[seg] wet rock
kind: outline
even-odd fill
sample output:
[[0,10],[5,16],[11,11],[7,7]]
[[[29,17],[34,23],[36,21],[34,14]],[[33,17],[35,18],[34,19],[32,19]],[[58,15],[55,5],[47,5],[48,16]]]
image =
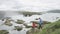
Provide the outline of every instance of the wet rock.
[[12,26],[11,20],[6,19],[5,23],[3,24],[10,26]]
[[18,24],[22,24],[26,21],[20,20],[18,19],[16,23]]
[[21,26],[13,26],[16,28],[14,30],[20,31],[24,28]]
[[25,22],[23,25],[27,28],[31,28],[33,26],[28,26]]
[[10,33],[6,30],[0,30],[0,34],[8,34]]
[[26,26],[26,28],[31,28],[33,26]]
[[5,25],[12,26],[12,23],[5,23]]

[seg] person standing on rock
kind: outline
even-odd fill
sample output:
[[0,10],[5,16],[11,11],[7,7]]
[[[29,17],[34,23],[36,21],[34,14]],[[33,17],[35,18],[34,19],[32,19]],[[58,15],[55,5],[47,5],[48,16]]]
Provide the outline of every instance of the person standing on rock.
[[43,21],[40,17],[39,19],[39,24],[38,22],[39,26],[38,29],[42,28],[40,29],[42,29]]

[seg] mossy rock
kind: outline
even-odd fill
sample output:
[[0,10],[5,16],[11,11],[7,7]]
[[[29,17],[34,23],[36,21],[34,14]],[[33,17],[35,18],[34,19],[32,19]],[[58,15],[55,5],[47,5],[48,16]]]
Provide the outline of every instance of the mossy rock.
[[5,23],[5,25],[10,26],[14,25],[11,23]]
[[0,34],[8,34],[10,33],[6,30],[0,30]]
[[33,22],[37,24],[38,24],[38,21],[31,21],[33,24]]
[[21,31],[23,28],[24,27],[14,26],[16,28],[13,30]]
[[16,24],[17,23],[18,24],[22,24],[26,21],[21,20],[17,20]]
[[23,25],[27,28],[31,28],[33,26],[28,26],[25,22]]
[[26,28],[31,28],[33,26],[26,26]]

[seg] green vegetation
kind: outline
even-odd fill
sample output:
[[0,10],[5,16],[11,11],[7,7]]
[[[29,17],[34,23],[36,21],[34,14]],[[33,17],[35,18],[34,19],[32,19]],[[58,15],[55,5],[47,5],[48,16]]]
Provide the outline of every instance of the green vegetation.
[[[33,34],[60,34],[60,20],[57,21],[52,23],[51,22],[45,23],[43,28],[39,30],[38,28],[38,32],[31,32],[31,30],[27,31],[27,34],[30,34],[28,33]],[[45,21],[44,20],[44,22],[45,22]]]
[[46,24],[43,28],[42,31],[41,31],[35,34],[60,34],[60,20],[59,20],[55,22],[50,24]]
[[12,26],[12,23],[5,23],[5,25]]
[[28,34],[34,34],[39,32],[40,30],[36,28],[34,30],[33,28],[29,30],[25,33]]
[[10,33],[6,30],[0,30],[0,34],[8,34]]

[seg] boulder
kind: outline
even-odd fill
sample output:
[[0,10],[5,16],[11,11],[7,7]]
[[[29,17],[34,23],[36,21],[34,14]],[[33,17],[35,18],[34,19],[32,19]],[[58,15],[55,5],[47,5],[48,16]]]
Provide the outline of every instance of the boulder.
[[18,19],[16,22],[18,24],[22,24],[26,21],[20,20]]
[[9,20],[7,19],[4,24],[10,26],[12,26],[11,20]]
[[16,28],[14,30],[20,31],[24,28],[23,27],[17,26],[13,26]]
[[0,30],[0,34],[8,34],[10,33],[6,30]]

